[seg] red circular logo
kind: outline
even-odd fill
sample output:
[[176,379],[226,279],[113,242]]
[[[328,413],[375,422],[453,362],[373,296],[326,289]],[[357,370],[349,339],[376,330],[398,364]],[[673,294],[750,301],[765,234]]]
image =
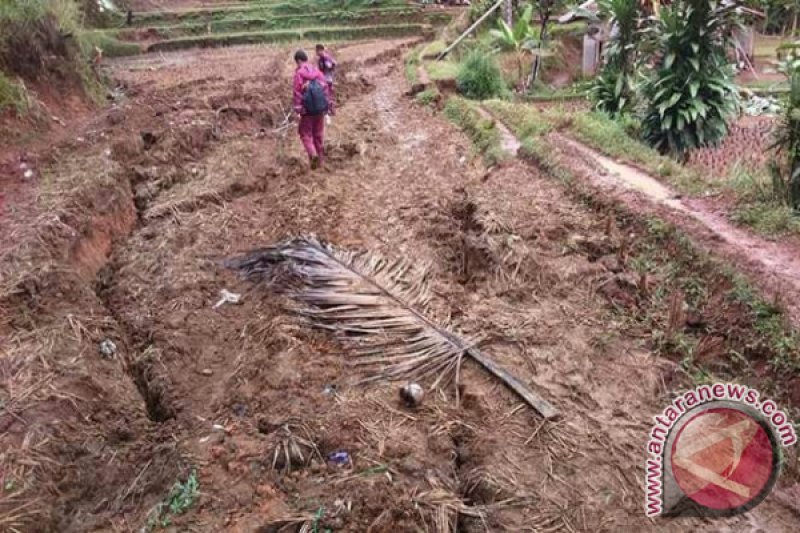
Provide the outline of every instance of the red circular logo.
[[775,451],[766,429],[747,413],[734,408],[720,407],[700,412],[690,419],[680,430],[673,442],[671,461],[673,474],[676,482],[685,495],[698,504],[710,509],[721,510],[735,509],[746,505],[762,495],[772,475],[776,462]]

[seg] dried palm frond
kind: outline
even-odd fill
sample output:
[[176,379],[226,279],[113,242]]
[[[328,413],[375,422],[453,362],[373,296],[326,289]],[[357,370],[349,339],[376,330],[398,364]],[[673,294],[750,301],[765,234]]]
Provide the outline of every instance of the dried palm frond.
[[281,470],[285,473],[291,472],[293,466],[301,466],[308,465],[314,458],[323,461],[321,453],[312,438],[312,431],[302,423],[285,422],[276,433],[279,439],[272,452],[272,469]]
[[513,389],[546,418],[555,417],[555,409],[477,350],[474,342],[452,332],[448,324],[438,324],[426,315],[431,294],[427,272],[404,260],[389,260],[372,253],[341,250],[313,236],[306,236],[288,240],[227,261],[225,265],[252,279],[266,281],[298,303],[296,311],[313,325],[340,333],[352,342],[356,365],[373,369],[363,381],[386,379],[423,379],[436,376],[433,387],[454,380],[458,382],[463,355],[468,355]]

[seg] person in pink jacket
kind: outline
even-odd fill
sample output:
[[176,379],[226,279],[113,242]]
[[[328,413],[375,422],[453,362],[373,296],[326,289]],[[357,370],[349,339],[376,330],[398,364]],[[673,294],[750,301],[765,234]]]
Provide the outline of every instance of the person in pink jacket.
[[[302,143],[309,157],[312,169],[316,169],[324,163],[324,138],[325,118],[330,109],[332,100],[328,83],[323,73],[317,68],[308,62],[308,56],[304,51],[300,50],[295,53],[294,57],[297,67],[294,75],[293,86],[293,99],[294,111],[299,115],[299,125],[298,132]],[[321,112],[311,112],[306,107],[306,94],[313,81],[318,82],[327,100],[326,108]]]
[[323,44],[317,44],[315,48],[318,60],[318,68],[324,75],[329,86],[331,97],[331,107],[328,114],[330,116],[335,116],[334,103],[335,98],[334,83],[334,79],[337,63],[329,51],[325,47]]

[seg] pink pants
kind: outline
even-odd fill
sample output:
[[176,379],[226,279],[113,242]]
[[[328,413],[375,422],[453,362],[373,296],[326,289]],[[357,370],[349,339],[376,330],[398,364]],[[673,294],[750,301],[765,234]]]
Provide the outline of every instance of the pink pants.
[[303,145],[310,158],[319,157],[321,162],[324,155],[324,137],[325,115],[319,115],[315,116],[303,115],[300,119],[299,128],[298,132]]

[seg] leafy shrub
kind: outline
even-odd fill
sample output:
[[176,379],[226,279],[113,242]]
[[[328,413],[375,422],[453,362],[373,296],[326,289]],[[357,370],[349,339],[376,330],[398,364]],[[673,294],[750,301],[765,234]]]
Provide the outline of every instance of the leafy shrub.
[[775,137],[771,148],[775,153],[776,159],[770,164],[770,171],[772,176],[773,192],[780,201],[795,210],[800,210],[800,60],[792,60],[784,66],[784,70],[789,77],[790,89],[784,108],[783,116],[775,131]]
[[501,71],[493,57],[478,50],[473,50],[460,65],[457,76],[457,83],[458,91],[469,98],[482,100],[501,96],[506,90]]
[[648,72],[642,91],[647,107],[642,126],[644,138],[661,152],[682,156],[691,148],[718,144],[728,133],[728,121],[736,112],[738,105],[738,93],[734,84],[734,73],[725,53],[730,30],[735,23],[735,3],[699,0],[681,0],[662,8],[652,27],[644,31],[658,59]]
[[633,101],[634,89],[632,81],[634,64],[636,52],[635,45],[638,20],[638,0],[602,0],[599,4],[600,10],[604,17],[610,19],[609,23],[616,26],[617,30],[610,40],[604,52],[604,63],[602,71],[592,86],[591,93],[596,109],[613,116],[623,113],[632,107]]

